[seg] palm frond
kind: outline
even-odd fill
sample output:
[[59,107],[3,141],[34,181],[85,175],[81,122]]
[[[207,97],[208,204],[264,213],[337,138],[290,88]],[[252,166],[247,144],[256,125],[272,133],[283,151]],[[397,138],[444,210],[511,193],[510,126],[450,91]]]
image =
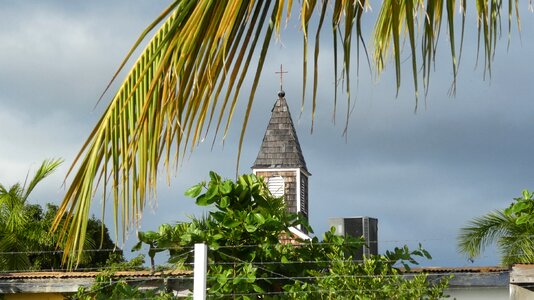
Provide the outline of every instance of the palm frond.
[[24,204],[22,200],[23,189],[19,183],[16,183],[8,189],[3,188],[0,191],[0,223],[3,229],[9,232],[14,232],[17,228],[21,228],[26,224],[28,219],[25,213],[24,208]]
[[[261,22],[251,23],[251,13],[257,11],[264,15],[271,9],[269,2],[252,4],[236,1],[182,1],[173,3],[173,9],[166,10],[167,16],[161,27],[151,40],[121,86],[74,163],[79,163],[79,170],[74,176],[73,181],[58,212],[54,228],[58,227],[60,221],[64,216],[66,221],[62,231],[67,240],[67,252],[74,251],[81,253],[91,201],[101,178],[104,182],[105,191],[109,182],[113,189],[115,228],[126,232],[132,224],[136,224],[148,196],[153,196],[157,177],[157,169],[161,161],[169,168],[172,153],[171,149],[175,146],[174,159],[175,163],[185,151],[194,149],[199,140],[205,121],[209,119],[209,111],[214,110],[218,102],[212,97],[215,90],[224,84],[225,74],[246,74],[245,66],[236,61],[235,53],[243,53],[247,48],[251,56],[255,49],[243,42],[243,35],[239,34],[241,27],[255,28],[250,34],[255,41],[262,36],[267,19],[274,25],[282,20],[260,18]],[[260,57],[264,60],[272,26],[268,26]],[[230,103],[230,115],[237,101],[237,94]],[[250,110],[254,96],[253,87],[248,106]],[[261,74],[262,64],[258,63],[257,74]]]
[[501,211],[493,211],[483,216],[475,218],[469,222],[467,226],[460,229],[460,233],[458,239],[458,248],[459,252],[465,254],[471,259],[479,256],[484,251],[485,247],[493,243],[498,242],[499,244],[508,237],[515,237],[514,232],[517,226],[514,219],[506,215]]
[[510,236],[506,236],[500,239],[498,243],[498,247],[500,250],[502,259],[502,264],[508,266],[512,265],[516,263],[532,263],[534,260],[534,248],[533,229],[528,231],[524,231],[520,234],[511,234]]
[[31,193],[38,183],[55,171],[63,161],[63,159],[46,159],[41,165],[34,175],[27,187],[24,187],[24,195],[22,195],[22,200],[24,204]]
[[27,204],[27,199],[38,183],[52,173],[61,163],[62,159],[50,159],[43,162],[28,185],[17,183],[8,188],[0,184],[0,253],[0,269],[5,270],[24,270],[29,269],[31,265],[27,252],[30,248],[34,250],[38,248],[38,240],[44,238],[36,232],[42,233],[37,224],[31,222],[35,211],[32,211],[32,206]]
[[473,219],[467,226],[460,229],[460,234],[458,240],[459,252],[466,254],[469,258],[473,258],[479,256],[486,246],[494,242],[499,238],[508,234],[509,232],[509,228],[515,224],[513,220],[512,220],[501,211],[493,211],[483,216]]
[[22,236],[19,234],[11,232],[12,233],[4,233],[0,238],[0,269],[5,271],[26,270],[30,268],[31,264],[29,260],[28,255],[25,251],[27,250],[25,242],[20,240]]

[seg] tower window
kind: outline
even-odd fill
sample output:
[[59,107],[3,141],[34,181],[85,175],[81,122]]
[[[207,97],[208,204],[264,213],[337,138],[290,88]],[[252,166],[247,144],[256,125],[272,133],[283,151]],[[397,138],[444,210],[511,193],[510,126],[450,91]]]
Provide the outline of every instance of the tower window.
[[285,186],[283,177],[279,176],[275,176],[277,177],[272,177],[268,178],[267,183],[268,188],[272,195],[276,197],[280,197],[284,196]]

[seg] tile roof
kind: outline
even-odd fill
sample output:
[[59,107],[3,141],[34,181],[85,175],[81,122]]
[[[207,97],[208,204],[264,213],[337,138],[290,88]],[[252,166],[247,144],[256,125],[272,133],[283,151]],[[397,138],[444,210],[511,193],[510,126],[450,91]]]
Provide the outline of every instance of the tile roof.
[[298,139],[291,116],[286,100],[283,92],[279,92],[279,97],[272,110],[271,118],[268,125],[257,157],[252,168],[256,169],[267,168],[302,168],[307,171],[306,165]]

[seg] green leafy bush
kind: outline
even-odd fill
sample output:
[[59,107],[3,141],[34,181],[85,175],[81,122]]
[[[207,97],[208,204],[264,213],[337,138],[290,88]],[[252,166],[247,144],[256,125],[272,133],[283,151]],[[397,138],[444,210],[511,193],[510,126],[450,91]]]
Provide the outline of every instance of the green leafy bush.
[[[320,299],[440,299],[448,282],[447,278],[435,284],[429,281],[424,274],[406,277],[398,267],[403,266],[409,269],[409,264],[418,264],[414,257],[431,257],[423,248],[411,251],[406,247],[396,248],[383,255],[367,257],[362,261],[355,260],[354,254],[365,245],[362,239],[335,235],[333,228],[324,234],[322,242],[316,237],[309,240],[298,240],[290,231],[290,227],[303,226],[312,231],[301,216],[287,212],[282,198],[273,197],[262,179],[252,175],[241,175],[236,182],[223,179],[212,171],[209,182],[202,182],[187,190],[186,195],[196,199],[196,204],[215,208],[205,217],[174,225],[162,224],[157,231],[139,232],[138,251],[143,243],[149,245],[149,256],[153,259],[157,252],[168,251],[170,257],[169,261],[183,268],[189,268],[194,259],[193,247],[195,243],[205,243],[208,247],[208,288],[209,296],[216,299],[226,298],[239,299],[267,298]],[[297,244],[279,242],[288,238],[296,239]]]

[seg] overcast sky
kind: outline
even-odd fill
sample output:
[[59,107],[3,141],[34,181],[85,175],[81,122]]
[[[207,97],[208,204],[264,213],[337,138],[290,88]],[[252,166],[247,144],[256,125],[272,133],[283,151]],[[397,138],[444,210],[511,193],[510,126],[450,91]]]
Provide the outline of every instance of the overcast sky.
[[[337,124],[332,123],[334,80],[329,36],[324,34],[321,55],[319,102],[314,133],[310,135],[310,102],[306,103],[300,118],[302,48],[296,23],[297,11],[278,43],[273,42],[261,79],[243,149],[240,173],[248,172],[257,154],[279,88],[276,73],[281,63],[288,72],[283,84],[310,173],[310,222],[318,236],[328,229],[328,218],[364,215],[379,218],[379,247],[381,251],[406,244],[413,246],[420,242],[435,258],[431,261],[424,261],[424,265],[459,266],[473,265],[456,252],[456,239],[459,228],[472,218],[496,209],[505,208],[525,188],[534,188],[533,126],[534,64],[534,20],[526,5],[522,3],[522,39],[513,31],[510,47],[507,52],[506,31],[498,44],[491,79],[484,79],[481,64],[476,69],[476,23],[473,17],[469,18],[456,96],[451,98],[447,93],[452,77],[448,44],[441,42],[426,104],[415,113],[411,74],[405,73],[402,87],[397,98],[392,67],[378,80],[362,65],[357,83],[355,79],[352,88],[356,95],[347,138],[342,137],[345,103],[338,105]],[[67,161],[55,174],[41,184],[30,200],[35,203],[59,203],[65,192],[62,183],[68,167],[103,110],[110,95],[93,110],[97,100],[125,54],[140,32],[167,5],[169,1],[138,0],[118,1],[0,1],[0,182],[7,186],[23,180],[29,168],[33,172],[44,158],[61,157]],[[207,178],[209,170],[215,170],[225,177],[233,178],[236,161],[236,148],[242,116],[239,111],[225,145],[218,138],[214,150],[210,152],[211,138],[202,144],[183,165],[168,187],[163,181],[158,188],[158,202],[146,210],[141,230],[155,229],[163,222],[186,220],[188,215],[201,213],[192,200],[182,196],[186,188]],[[498,263],[498,254],[492,248],[473,264],[494,265]],[[248,91],[246,87],[241,93],[240,103],[247,101]],[[130,235],[127,247],[135,242],[135,235]],[[99,215],[99,207],[95,205],[94,213]],[[441,38],[446,42],[445,28]]]

